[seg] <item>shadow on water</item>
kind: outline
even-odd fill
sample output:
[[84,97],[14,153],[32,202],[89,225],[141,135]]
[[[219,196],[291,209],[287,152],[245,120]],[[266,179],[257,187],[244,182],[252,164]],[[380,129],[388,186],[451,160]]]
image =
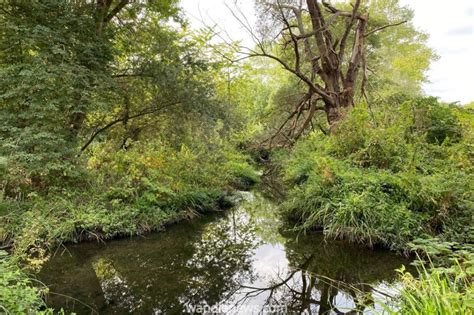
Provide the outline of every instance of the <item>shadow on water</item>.
[[258,195],[243,192],[241,206],[220,215],[208,216],[189,222],[170,227],[168,231],[150,235],[146,237],[111,241],[105,244],[86,243],[68,246],[68,251],[51,259],[44,267],[39,276],[40,280],[49,286],[53,293],[48,296],[48,305],[82,314],[98,313],[103,314],[166,314],[195,313],[206,311],[244,314],[272,312],[318,314],[332,313],[337,314],[373,310],[376,299],[382,299],[396,279],[395,269],[410,262],[389,252],[380,250],[373,251],[340,241],[325,241],[321,234],[300,235],[280,232],[280,223],[275,215],[274,206],[270,201]]

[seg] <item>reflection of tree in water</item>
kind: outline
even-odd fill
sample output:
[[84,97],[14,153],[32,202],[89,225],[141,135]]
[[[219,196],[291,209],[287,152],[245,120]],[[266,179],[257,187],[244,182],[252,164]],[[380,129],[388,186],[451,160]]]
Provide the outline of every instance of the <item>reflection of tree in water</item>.
[[[239,303],[244,303],[248,300],[264,293],[267,295],[265,303],[261,306],[263,310],[266,306],[285,306],[285,310],[292,313],[317,314],[324,314],[331,313],[341,314],[359,312],[363,311],[366,306],[373,304],[367,294],[371,292],[371,287],[367,285],[353,286],[324,277],[325,276],[316,275],[304,269],[306,264],[300,267],[302,268],[295,269],[283,277],[279,275],[265,287],[242,286],[243,298],[239,299]],[[347,304],[339,307],[336,302],[336,297],[341,293],[345,294],[345,300],[350,300],[353,304]],[[314,258],[314,256],[310,256],[306,263],[310,263]]]
[[284,305],[287,312],[293,313],[316,314],[353,314],[363,312],[367,307],[374,306],[374,300],[383,298],[383,293],[376,289],[376,285],[382,281],[390,283],[395,280],[395,268],[400,267],[399,260],[394,260],[392,256],[382,252],[371,251],[346,243],[335,241],[325,242],[321,235],[301,236],[297,238],[291,235],[285,244],[287,257],[289,261],[289,270],[284,274],[277,274],[267,285],[259,287],[250,285],[242,285],[240,294],[242,298],[236,302],[242,304],[248,303],[259,296],[266,296],[262,309],[266,306]]
[[188,224],[183,223],[174,227],[167,232],[150,236],[149,239],[138,239],[108,243],[106,247],[88,243],[82,244],[71,250],[72,255],[57,256],[43,268],[41,279],[60,295],[52,295],[49,300],[50,305],[58,308],[65,307],[67,311],[74,311],[79,314],[90,313],[89,308],[66,297],[73,297],[89,305],[101,314],[130,313],[148,314],[152,313],[179,314],[184,313],[186,303],[207,303],[211,305],[220,301],[238,287],[238,283],[252,277],[251,268],[251,259],[254,248],[258,245],[253,227],[248,224],[248,218],[244,213],[228,212],[225,217],[216,218],[206,217]]
[[259,244],[253,224],[249,224],[249,216],[241,209],[231,210],[227,218],[211,223],[204,232],[200,241],[195,244],[195,251],[191,259],[186,262],[186,266],[192,271],[193,277],[188,281],[185,293],[181,298],[182,303],[190,305],[207,305],[212,306],[228,298],[240,287],[240,283],[250,281],[254,278],[251,262],[253,251]]
[[114,267],[111,260],[100,258],[98,260],[93,262],[92,265],[103,292],[104,297],[107,303],[120,310],[124,310],[131,312],[135,311],[141,307],[143,301],[132,293],[126,280]]
[[273,244],[281,243],[285,240],[279,232],[279,228],[281,225],[279,213],[275,211],[276,205],[271,202],[260,194],[256,192],[257,193],[252,193],[252,199],[242,203],[237,215],[246,216],[248,221],[254,228],[255,233],[264,243]]

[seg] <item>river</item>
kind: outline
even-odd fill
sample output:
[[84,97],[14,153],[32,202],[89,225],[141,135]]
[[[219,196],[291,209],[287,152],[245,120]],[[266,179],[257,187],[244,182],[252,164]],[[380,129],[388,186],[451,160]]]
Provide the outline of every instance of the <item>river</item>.
[[49,287],[51,292],[47,301],[49,306],[80,314],[171,314],[212,312],[216,313],[243,314],[274,313],[337,314],[355,312],[373,313],[381,310],[376,301],[385,300],[385,294],[393,292],[393,288],[397,286],[395,269],[409,264],[410,260],[385,250],[372,250],[342,241],[324,240],[321,233],[306,233],[286,232],[276,214],[276,204],[257,193],[240,192],[240,205],[227,211],[170,226],[166,231],[143,236],[110,241],[105,244],[95,243],[83,243],[69,246],[51,259],[40,272],[39,279]]

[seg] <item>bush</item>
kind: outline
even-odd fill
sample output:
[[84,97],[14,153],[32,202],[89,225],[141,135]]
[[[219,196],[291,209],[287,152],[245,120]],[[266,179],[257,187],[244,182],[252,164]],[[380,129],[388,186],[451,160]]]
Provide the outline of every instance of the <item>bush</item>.
[[448,106],[440,106],[436,99],[432,97],[427,98],[421,98],[405,104],[405,106],[409,105],[411,107],[412,113],[416,122],[413,129],[420,133],[426,133],[426,142],[439,145],[446,141],[452,143],[460,142],[462,135],[461,125],[453,109]]
[[472,215],[474,183],[473,164],[472,126],[463,127],[458,117],[459,108],[441,105],[433,98],[409,101],[398,108],[377,109],[371,116],[364,106],[356,107],[340,125],[335,133],[329,137],[316,133],[298,144],[285,163],[285,178],[290,187],[288,198],[281,208],[285,216],[295,222],[298,229],[322,228],[328,237],[344,238],[369,245],[381,244],[388,247],[402,249],[411,240],[424,235],[442,235],[447,238],[468,241],[473,239]]
[[29,278],[18,266],[5,251],[0,251],[0,312],[8,314],[53,314],[52,309],[47,309],[42,297],[42,296],[47,293],[47,288],[39,288],[33,285],[33,279]]

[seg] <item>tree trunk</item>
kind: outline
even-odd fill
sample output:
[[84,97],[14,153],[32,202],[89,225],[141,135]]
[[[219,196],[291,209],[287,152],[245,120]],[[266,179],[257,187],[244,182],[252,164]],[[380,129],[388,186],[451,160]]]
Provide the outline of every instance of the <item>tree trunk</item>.
[[335,104],[326,104],[325,109],[330,133],[334,133],[336,130],[338,125],[344,118],[353,105],[350,98],[342,98]]
[[[284,47],[291,47],[292,52],[295,56],[293,64],[267,52],[260,42],[261,52],[252,55],[268,57],[278,62],[288,71],[295,75],[308,86],[308,92],[301,100],[285,123],[291,123],[290,131],[284,138],[291,138],[295,142],[305,129],[312,125],[311,121],[315,110],[324,110],[329,124],[330,134],[336,130],[339,123],[354,105],[359,73],[361,66],[365,72],[365,33],[369,15],[359,12],[361,0],[355,0],[351,11],[343,11],[332,6],[329,2],[316,0],[306,0],[307,9],[303,8],[301,3],[296,6],[278,0],[274,2],[264,2],[277,11],[285,25],[281,32],[284,41]],[[334,21],[340,19],[344,20],[345,28],[341,35],[332,30]],[[309,31],[305,29],[305,14],[311,22]],[[313,102],[322,102],[325,106],[316,106]],[[309,115],[303,115],[301,110],[309,111]],[[350,41],[352,45],[351,50],[346,49]],[[284,129],[282,125],[278,130],[280,134]],[[302,123],[297,120],[306,117]],[[362,80],[362,89],[366,81]]]

